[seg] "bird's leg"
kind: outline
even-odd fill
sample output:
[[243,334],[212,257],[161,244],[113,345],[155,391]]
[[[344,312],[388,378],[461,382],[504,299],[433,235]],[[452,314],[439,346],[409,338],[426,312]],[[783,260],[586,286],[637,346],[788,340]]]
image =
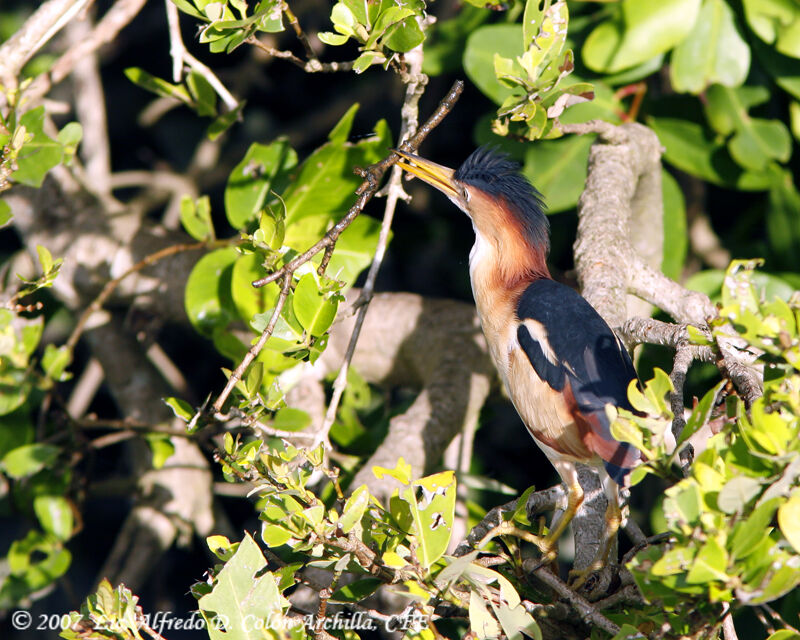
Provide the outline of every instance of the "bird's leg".
[[606,476],[601,480],[607,497],[608,503],[605,515],[605,524],[604,539],[592,563],[586,569],[570,571],[570,579],[571,587],[576,590],[582,586],[591,574],[601,569],[608,564],[609,555],[614,547],[614,542],[621,523],[622,515],[619,503],[619,495],[618,488],[615,482]]
[[542,541],[539,547],[542,553],[542,563],[547,564],[555,560],[557,556],[557,548],[559,539],[573,518],[583,501],[584,493],[582,488],[577,479],[577,474],[574,474],[574,478],[570,477],[571,482],[567,483],[568,491],[568,497],[567,506],[557,524]]

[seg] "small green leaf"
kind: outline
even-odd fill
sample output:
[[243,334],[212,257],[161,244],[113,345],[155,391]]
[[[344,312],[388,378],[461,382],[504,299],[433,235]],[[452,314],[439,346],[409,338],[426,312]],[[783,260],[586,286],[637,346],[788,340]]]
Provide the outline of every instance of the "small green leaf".
[[275,414],[272,425],[276,430],[296,432],[306,429],[311,423],[311,416],[305,411],[291,407],[284,407]]
[[73,515],[71,505],[65,497],[58,495],[39,495],[34,497],[33,502],[34,511],[44,531],[53,535],[60,540],[65,541],[71,537],[73,529]]
[[203,75],[195,71],[191,71],[186,78],[186,84],[193,99],[193,105],[198,114],[202,117],[217,117],[217,112],[216,104],[217,100],[217,95],[213,87]]
[[[61,162],[63,157],[63,146],[46,135],[43,128],[45,115],[44,107],[37,107],[25,113],[20,119],[19,131],[24,130],[24,137],[20,141],[21,145],[17,159],[17,169],[11,176],[14,182],[37,188],[41,186],[47,172]],[[16,135],[13,142],[17,142]]]
[[8,204],[5,200],[0,200],[0,229],[6,225],[10,222],[13,217],[10,206]]
[[685,580],[690,584],[701,584],[716,580],[726,581],[728,578],[727,570],[728,556],[726,551],[714,538],[710,538],[700,549],[688,574]]
[[372,467],[373,475],[379,480],[386,476],[392,477],[405,485],[409,484],[411,480],[411,466],[406,462],[402,456],[398,459],[395,469],[390,469],[376,465]]
[[[217,575],[212,591],[200,599],[198,604],[207,625],[206,629],[211,640],[229,640],[230,636],[229,630],[236,630],[237,638],[244,640],[264,636],[261,632],[249,624],[249,620],[258,620],[269,619],[270,615],[281,615],[289,603],[280,595],[275,577],[271,572],[267,571],[267,564],[261,551],[248,533],[247,533],[234,554]],[[226,624],[222,627],[215,623],[218,615]],[[246,629],[251,629],[252,633],[247,633]]]
[[616,6],[611,19],[603,22],[590,33],[583,47],[582,54],[585,64],[595,72],[612,73],[636,66],[663,52],[668,51],[687,37],[694,25],[700,9],[700,0],[663,0],[659,2],[641,2],[637,0],[624,0]]
[[175,416],[187,423],[191,421],[195,412],[193,408],[188,402],[176,397],[167,397],[162,399],[170,408]]
[[334,321],[338,307],[338,301],[328,298],[319,288],[316,276],[310,273],[302,277],[296,287],[293,299],[293,308],[296,316],[305,330],[314,336],[320,336],[324,334]]
[[182,196],[180,208],[180,217],[182,225],[188,234],[197,240],[202,241],[211,239],[212,241],[215,236],[211,217],[209,196],[203,196],[195,202],[188,196]]
[[20,446],[6,453],[0,461],[0,469],[7,475],[15,479],[19,479],[30,476],[53,463],[61,452],[61,448],[48,444],[37,443]]
[[360,522],[370,501],[370,495],[369,491],[365,485],[361,485],[347,500],[343,509],[342,515],[339,521],[342,529],[343,533],[347,534]]
[[790,499],[779,507],[778,512],[778,523],[782,533],[798,554],[800,554],[800,491],[795,491]]
[[170,438],[167,434],[151,433],[144,436],[152,452],[152,467],[155,469],[161,469],[167,461],[175,452],[175,447]]
[[236,250],[232,248],[214,250],[202,257],[193,268],[186,285],[184,303],[189,320],[200,333],[210,336],[217,327],[225,327],[237,316],[231,296],[231,281],[233,266],[239,256]]
[[449,543],[453,525],[456,491],[455,477],[453,471],[446,471],[415,481],[410,487],[401,493],[401,498],[409,504],[413,518],[415,536],[418,544],[417,553],[420,564],[427,569],[443,555]]
[[149,73],[142,69],[137,67],[128,67],[124,72],[126,76],[130,81],[144,89],[154,93],[162,97],[175,99],[186,104],[191,104],[192,100],[188,92],[184,87],[170,83]]
[[240,101],[234,109],[224,112],[209,125],[206,131],[206,135],[209,140],[215,141],[237,121],[241,119],[241,114],[246,104],[246,101]]
[[285,176],[297,164],[297,156],[286,140],[278,140],[268,145],[252,144],[242,160],[233,170],[229,176],[224,195],[226,215],[232,227],[242,229],[250,222],[256,219],[266,203],[273,181],[280,176]]
[[72,363],[72,353],[70,348],[65,345],[58,347],[51,343],[46,345],[44,354],[42,358],[42,367],[47,377],[56,381],[64,381],[70,378],[71,374],[67,373],[66,368]]
[[740,513],[744,512],[749,502],[759,494],[762,486],[760,482],[754,478],[746,476],[737,476],[728,481],[721,489],[717,498],[717,504],[722,511],[728,514]]
[[351,583],[336,590],[331,596],[330,601],[344,603],[356,603],[361,601],[373,594],[383,583],[381,579],[377,578],[365,578]]
[[744,0],[743,4],[747,21],[752,30],[765,42],[773,45],[778,52],[794,58],[800,58],[800,18],[796,7],[793,3],[780,0]]
[[729,87],[740,86],[746,78],[750,65],[750,50],[739,30],[734,13],[728,4],[723,0],[704,0],[698,17],[691,32],[674,50],[670,66],[670,78],[676,91],[698,94],[711,84],[718,83]]

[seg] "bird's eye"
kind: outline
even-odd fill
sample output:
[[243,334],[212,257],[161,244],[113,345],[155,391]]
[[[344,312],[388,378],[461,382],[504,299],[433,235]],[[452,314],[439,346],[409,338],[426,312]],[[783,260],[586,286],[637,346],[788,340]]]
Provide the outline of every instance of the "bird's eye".
[[469,202],[471,197],[469,190],[465,187],[461,187],[461,195],[463,199],[465,202]]

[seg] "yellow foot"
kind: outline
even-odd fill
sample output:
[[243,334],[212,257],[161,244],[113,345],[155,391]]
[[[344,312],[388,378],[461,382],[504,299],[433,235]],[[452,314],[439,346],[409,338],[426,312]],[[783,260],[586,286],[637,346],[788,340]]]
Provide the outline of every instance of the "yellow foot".
[[574,590],[576,591],[582,587],[593,574],[602,569],[602,565],[599,566],[595,563],[587,568],[580,570],[573,569],[569,573],[568,585]]

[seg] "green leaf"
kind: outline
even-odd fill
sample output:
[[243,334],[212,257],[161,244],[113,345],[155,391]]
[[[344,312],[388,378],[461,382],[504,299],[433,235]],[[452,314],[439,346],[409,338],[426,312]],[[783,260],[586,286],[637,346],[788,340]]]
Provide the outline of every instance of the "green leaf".
[[700,7],[700,0],[663,0],[659,2],[642,2],[638,0],[624,0],[616,7],[612,18],[600,24],[590,33],[583,46],[582,54],[585,65],[594,71],[604,73],[614,73],[640,64],[663,52],[668,51],[685,39],[694,26]]
[[375,127],[375,136],[361,140],[355,145],[346,142],[353,116],[349,111],[334,128],[329,137],[331,141],[313,152],[300,166],[295,181],[282,193],[286,207],[287,240],[293,234],[292,227],[299,219],[307,217],[326,217],[331,221],[340,219],[355,199],[354,191],[363,180],[353,173],[353,166],[365,166],[378,161],[388,153],[391,139],[390,132],[385,122],[381,120]]
[[13,217],[10,206],[8,204],[5,200],[0,200],[0,228],[4,227],[10,222]]
[[685,204],[682,191],[676,180],[667,171],[662,169],[662,194],[664,210],[663,226],[664,228],[663,255],[661,268],[663,273],[676,281],[680,280],[688,246],[686,215]]
[[39,443],[20,446],[6,453],[0,461],[0,469],[11,478],[19,479],[33,475],[45,467],[53,464],[61,451],[59,447],[52,445]]
[[167,406],[171,409],[174,415],[185,422],[190,422],[194,416],[195,411],[191,404],[177,397],[165,397],[163,400]]
[[197,10],[193,4],[187,0],[171,0],[171,2],[177,6],[181,11],[198,19],[202,21],[207,21],[206,15]]
[[724,0],[704,0],[698,18],[686,39],[675,48],[671,59],[670,76],[675,91],[698,94],[711,84],[718,83],[729,87],[740,86],[744,81],[750,68],[750,49],[740,33],[733,11]]
[[53,535],[59,540],[66,541],[71,537],[73,529],[73,517],[71,505],[65,497],[58,495],[39,495],[34,497],[33,502],[34,511],[44,531]]
[[186,285],[184,303],[188,318],[197,331],[209,337],[217,327],[226,327],[235,316],[235,308],[230,294],[233,265],[239,255],[234,248],[225,248],[213,251],[202,257],[193,268]]
[[268,145],[252,144],[242,160],[233,170],[228,179],[224,196],[226,215],[231,226],[236,229],[242,229],[250,222],[257,219],[260,211],[264,208],[273,182],[277,176],[286,174],[297,165],[297,156],[286,140],[278,140]]
[[621,626],[619,632],[611,640],[634,640],[640,638],[645,638],[647,637],[634,626],[626,623]]
[[348,499],[345,504],[339,522],[341,526],[343,533],[347,534],[360,522],[370,501],[370,495],[369,491],[365,485],[361,485]]
[[740,513],[744,512],[749,502],[755,498],[761,491],[762,483],[754,478],[743,476],[736,476],[727,482],[721,489],[717,498],[717,504],[722,511],[728,514]]
[[524,47],[522,41],[522,27],[517,24],[499,24],[482,27],[473,32],[468,38],[464,52],[463,62],[464,70],[469,78],[478,88],[485,95],[499,105],[515,92],[501,83],[496,76],[494,63],[495,55],[511,59],[515,59],[524,53]]
[[442,556],[447,549],[452,531],[456,492],[456,483],[453,471],[445,471],[416,481],[407,489],[401,493],[401,498],[409,504],[413,518],[414,527],[413,531],[417,539],[417,556],[422,566],[427,569]]
[[8,567],[12,576],[22,580],[26,588],[30,592],[37,591],[49,585],[66,572],[71,562],[71,554],[61,546],[61,542],[52,536],[42,532],[31,530],[23,539],[14,541],[10,546],[7,557],[8,561]]
[[392,477],[405,485],[409,484],[411,480],[411,466],[406,462],[402,456],[398,460],[394,469],[391,469],[376,465],[372,467],[373,475],[379,480],[386,476]]
[[756,549],[756,544],[769,535],[771,530],[769,525],[778,506],[782,499],[773,498],[757,506],[746,520],[738,522],[735,526],[729,539],[729,548],[734,559],[741,559],[747,557]]
[[664,156],[669,163],[685,172],[717,185],[746,190],[763,190],[768,188],[772,181],[770,174],[766,172],[745,171],[733,161],[728,152],[725,143],[707,129],[698,124],[681,119],[649,117],[648,124],[655,132],[666,150]]
[[187,76],[185,81],[194,102],[193,106],[200,117],[217,117],[217,112],[216,104],[217,100],[217,95],[213,87],[203,75],[195,71],[191,71]]
[[722,134],[735,133],[729,143],[729,149],[732,156],[742,168],[757,171],[763,171],[771,160],[786,162],[791,154],[791,136],[786,126],[778,120],[768,120],[749,117],[747,110],[766,96],[765,91],[747,87],[732,89],[714,84],[706,93],[705,109],[711,124]]
[[180,211],[180,217],[182,225],[188,234],[197,240],[202,241],[210,239],[214,240],[214,232],[210,209],[210,201],[207,195],[200,198],[195,202],[188,196],[183,196],[181,200]]
[[743,0],[746,19],[752,30],[765,42],[773,45],[782,54],[796,58],[800,58],[800,14],[795,3],[784,0]]
[[701,584],[716,580],[727,581],[728,577],[727,571],[728,555],[726,551],[714,538],[710,538],[700,549],[690,570],[686,579],[689,584]]
[[594,136],[568,136],[557,140],[545,140],[529,146],[525,154],[523,172],[537,187],[542,193],[547,194],[547,210],[552,213],[574,208],[585,185],[589,149],[594,140]]
[[262,539],[266,545],[272,548],[276,548],[288,543],[292,538],[292,532],[282,526],[265,522],[262,526],[261,535]]
[[191,97],[186,89],[182,86],[173,84],[155,76],[138,67],[129,67],[124,70],[126,77],[132,82],[138,86],[146,90],[154,93],[162,97],[175,99],[188,105],[192,103]]
[[61,162],[63,155],[63,148],[61,144],[47,136],[43,131],[45,113],[43,107],[38,107],[25,113],[20,119],[19,123],[25,130],[27,134],[16,161],[17,166],[16,170],[12,175],[14,182],[37,188],[41,186],[47,172]]
[[697,551],[694,547],[677,547],[667,551],[654,563],[650,571],[653,576],[661,577],[685,573],[691,565],[696,555]]
[[351,583],[336,590],[331,597],[329,601],[343,603],[356,603],[361,601],[373,594],[384,582],[378,578],[365,578]]
[[64,160],[64,164],[70,164],[76,152],[83,135],[83,130],[81,125],[76,122],[70,122],[63,127],[57,135],[57,141],[63,146]]
[[63,381],[72,377],[65,371],[72,361],[72,352],[70,348],[65,345],[58,347],[51,343],[46,345],[44,354],[42,358],[42,367],[47,377],[56,381]]
[[778,524],[784,536],[798,554],[800,554],[800,491],[795,491],[789,500],[780,506],[778,510]]
[[284,407],[277,412],[273,420],[272,426],[276,429],[283,431],[288,431],[295,432],[305,430],[311,423],[311,417],[307,412],[300,409],[289,407]]
[[155,469],[161,469],[167,461],[175,452],[175,446],[167,434],[152,433],[146,434],[145,438],[152,452],[152,467]]
[[275,306],[280,292],[279,286],[274,282],[258,288],[252,286],[253,281],[264,276],[265,271],[261,264],[263,257],[257,253],[241,256],[237,259],[233,267],[230,289],[233,302],[240,319],[248,323],[258,314]]
[[206,135],[209,140],[214,141],[222,135],[226,130],[232,126],[234,122],[241,119],[241,114],[246,104],[246,101],[240,101],[235,108],[222,114],[213,121],[208,127],[206,131]]
[[716,404],[719,393],[725,384],[725,381],[721,381],[704,395],[702,399],[694,409],[691,414],[681,434],[678,442],[678,446],[687,441],[689,437],[695,433],[710,420],[712,412]]
[[[247,621],[267,619],[270,614],[280,615],[289,603],[280,595],[275,577],[271,572],[266,571],[267,564],[258,546],[249,535],[245,534],[244,538],[233,556],[217,575],[212,591],[200,599],[198,605],[207,624],[207,631],[211,640],[231,640],[232,634],[238,639],[247,640],[264,637],[263,631]],[[216,621],[222,622],[224,626],[220,628]]]
[[419,45],[425,40],[425,34],[420,27],[416,15],[412,15],[393,25],[382,39],[382,44],[393,51],[400,52],[407,52]]
[[314,336],[321,336],[329,329],[335,318],[338,307],[338,301],[327,297],[325,293],[321,291],[315,274],[309,273],[301,278],[295,289],[293,300],[293,308],[296,316],[304,329]]

